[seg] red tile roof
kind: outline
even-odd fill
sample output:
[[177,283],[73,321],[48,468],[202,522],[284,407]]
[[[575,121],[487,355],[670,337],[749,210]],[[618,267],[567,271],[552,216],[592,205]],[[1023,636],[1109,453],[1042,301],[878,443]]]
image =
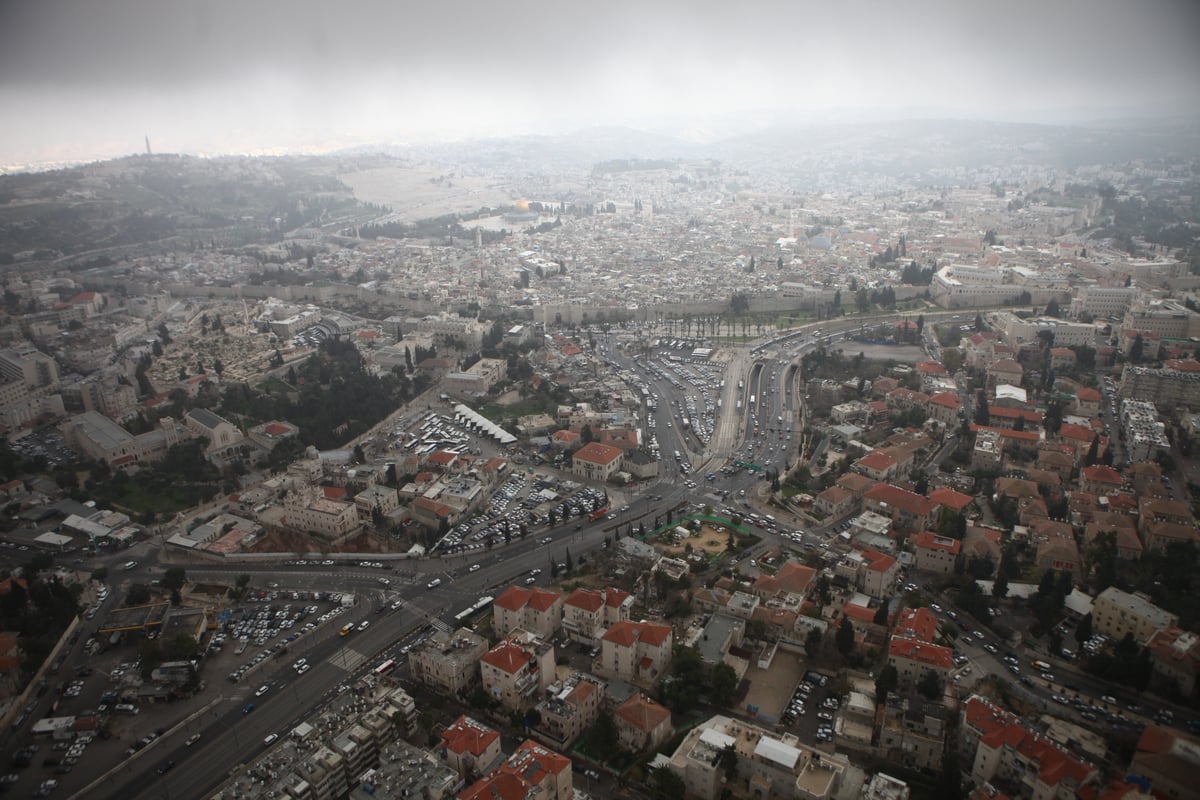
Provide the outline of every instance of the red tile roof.
[[920,531],[909,538],[910,543],[916,548],[941,551],[957,555],[961,548],[961,541],[952,538],[940,536],[931,531]]
[[605,641],[609,641],[624,647],[632,647],[639,641],[655,646],[660,646],[664,643],[671,632],[671,627],[654,623],[642,622],[623,621],[612,625],[601,638]]
[[458,800],[526,800],[534,793],[534,787],[522,777],[508,772],[496,772],[475,782],[457,795]]
[[596,442],[590,442],[574,453],[573,459],[603,465],[608,465],[622,456],[623,452],[618,448]]
[[929,492],[928,499],[935,505],[948,507],[956,511],[961,511],[974,502],[974,497],[956,491],[947,487],[940,487]]
[[950,670],[953,664],[952,659],[953,651],[949,648],[923,642],[912,639],[893,637],[889,644],[889,656],[918,662],[937,669]]
[[884,503],[900,509],[916,516],[925,516],[931,511],[930,501],[924,497],[889,484],[880,484],[871,488],[865,493],[864,497],[880,503]]
[[932,395],[929,402],[934,405],[937,405],[956,410],[962,405],[960,399],[956,394],[948,392],[937,392]]
[[1085,480],[1107,484],[1112,486],[1119,487],[1123,484],[1123,479],[1120,473],[1111,467],[1104,465],[1093,465],[1095,466],[1084,467],[1081,471]]
[[469,753],[474,756],[478,756],[487,750],[499,737],[499,733],[465,715],[461,715],[454,723],[443,731],[441,747],[456,753]]
[[515,674],[525,667],[531,660],[530,656],[524,649],[506,639],[498,644],[482,656],[482,661],[500,670],[511,674]]
[[622,720],[634,728],[648,733],[653,731],[665,721],[669,723],[672,715],[668,709],[639,693],[633,695],[616,709],[615,716]]
[[893,467],[898,463],[897,460],[882,452],[877,450],[869,453],[858,459],[856,463],[870,470],[887,470]]
[[923,607],[903,610],[896,619],[893,635],[932,643],[936,636],[938,622],[936,617],[929,609]]
[[593,613],[599,610],[604,604],[604,599],[600,592],[581,588],[572,592],[565,601],[564,605],[582,609]]

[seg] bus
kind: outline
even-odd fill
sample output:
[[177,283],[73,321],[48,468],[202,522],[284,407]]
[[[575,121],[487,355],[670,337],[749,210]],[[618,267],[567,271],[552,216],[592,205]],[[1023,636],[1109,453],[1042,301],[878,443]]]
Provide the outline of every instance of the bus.
[[379,664],[373,671],[373,673],[377,678],[388,674],[395,668],[396,664],[395,660],[389,659]]
[[590,520],[595,521],[602,519],[608,512],[608,507],[606,506],[595,511],[591,512],[589,516]]
[[455,618],[456,624],[463,625],[476,616],[490,609],[494,600],[492,596],[488,595],[480,598],[471,606],[456,614]]

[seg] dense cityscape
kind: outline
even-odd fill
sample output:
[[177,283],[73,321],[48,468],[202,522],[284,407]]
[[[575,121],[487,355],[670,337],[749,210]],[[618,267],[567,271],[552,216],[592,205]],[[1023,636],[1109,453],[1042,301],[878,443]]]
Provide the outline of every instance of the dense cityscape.
[[207,798],[888,798],[1185,798],[1200,773],[1200,617],[1196,613],[1200,411],[1200,255],[1195,131],[1169,129],[1068,131],[1051,127],[918,122],[758,136],[673,157],[664,142],[630,144],[623,133],[412,148],[406,152],[257,158],[145,155],[1,177],[0,466],[0,705],[4,790],[41,796]]

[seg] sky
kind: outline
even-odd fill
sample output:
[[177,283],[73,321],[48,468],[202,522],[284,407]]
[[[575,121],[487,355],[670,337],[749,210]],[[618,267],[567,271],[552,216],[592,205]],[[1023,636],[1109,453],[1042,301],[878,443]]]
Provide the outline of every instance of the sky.
[[561,133],[592,126],[632,126],[693,138],[717,129],[711,119],[752,122],[778,113],[807,119],[944,117],[1061,123],[1118,118],[1200,116],[1200,3],[1193,0],[762,0],[560,0],[556,3],[482,2],[475,0],[343,0],[0,0],[0,167],[92,160],[143,151],[146,136],[155,151],[206,154],[318,151],[360,145],[530,133]]

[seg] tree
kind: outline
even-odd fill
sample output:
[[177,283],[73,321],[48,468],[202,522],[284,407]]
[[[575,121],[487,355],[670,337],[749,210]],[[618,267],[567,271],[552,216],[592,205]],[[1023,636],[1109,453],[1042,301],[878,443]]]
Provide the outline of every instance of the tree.
[[666,766],[651,769],[649,775],[649,788],[651,797],[655,800],[683,800],[686,793],[686,785],[683,779]]
[[1139,332],[1135,337],[1134,341],[1130,349],[1129,358],[1130,362],[1137,364],[1142,362],[1144,357],[1145,345],[1142,335]]
[[720,763],[726,782],[730,782],[736,779],[738,767],[738,757],[736,748],[734,744],[730,742],[723,750],[720,757]]
[[222,361],[218,358],[214,360],[212,367],[218,378],[222,377],[224,370],[224,366]]
[[130,586],[126,596],[126,605],[130,606],[143,605],[149,602],[150,598],[150,588],[144,584],[137,583]]
[[721,706],[728,707],[732,705],[736,698],[738,683],[736,672],[733,668],[724,663],[718,663],[712,670],[710,677],[711,692],[713,702]]
[[996,576],[993,583],[992,593],[993,597],[999,600],[1005,598],[1008,592],[1008,578],[1002,570]]
[[160,583],[162,587],[174,591],[178,591],[182,589],[186,581],[186,570],[181,567],[172,567],[167,569],[164,573]]
[[1061,312],[1059,304],[1056,299],[1051,299],[1047,304],[1044,311],[1044,316],[1057,318],[1061,316]]
[[980,389],[977,393],[977,400],[975,412],[975,423],[982,426],[988,426],[990,423],[990,412],[986,392]]
[[873,618],[873,624],[886,627],[888,618],[888,611],[889,603],[886,598],[885,598],[876,611]]
[[896,689],[899,684],[898,671],[893,665],[889,664],[883,667],[878,676],[875,683],[876,693],[876,701],[877,705],[884,705],[890,692]]
[[809,659],[815,658],[820,650],[823,639],[822,628],[813,626],[808,632],[805,639],[805,651]]
[[844,615],[835,635],[835,643],[838,650],[843,656],[848,656],[854,648],[855,642],[855,631],[852,621]]
[[916,686],[918,692],[930,700],[936,700],[942,695],[943,691],[942,683],[937,674],[932,670],[928,670],[923,675]]

